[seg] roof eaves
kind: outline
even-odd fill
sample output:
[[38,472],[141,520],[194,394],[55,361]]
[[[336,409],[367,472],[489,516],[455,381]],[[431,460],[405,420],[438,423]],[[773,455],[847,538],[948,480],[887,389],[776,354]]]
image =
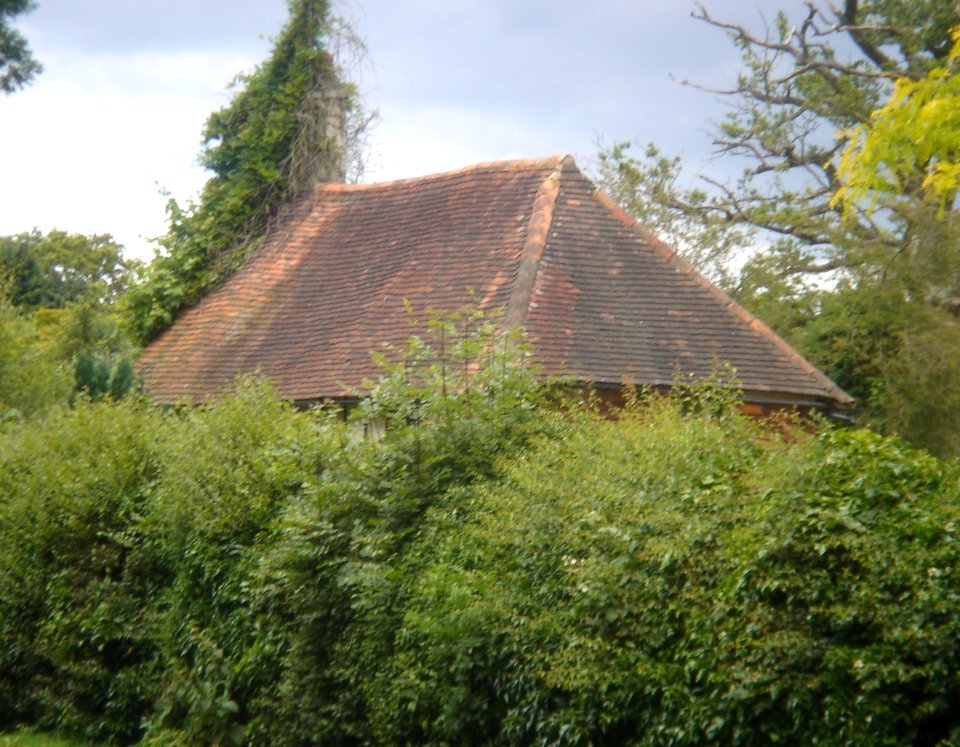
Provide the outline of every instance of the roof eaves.
[[570,159],[566,156],[555,159],[555,168],[540,185],[532,203],[530,216],[527,223],[525,240],[520,256],[504,315],[504,325],[508,328],[519,328],[524,322],[532,295],[541,260],[552,221],[564,166]]
[[595,197],[617,218],[638,231],[654,250],[676,266],[679,271],[686,274],[720,301],[736,316],[775,346],[817,382],[842,407],[850,407],[855,403],[853,398],[812,364],[777,334],[700,273],[691,265],[617,204],[602,189],[596,189]]

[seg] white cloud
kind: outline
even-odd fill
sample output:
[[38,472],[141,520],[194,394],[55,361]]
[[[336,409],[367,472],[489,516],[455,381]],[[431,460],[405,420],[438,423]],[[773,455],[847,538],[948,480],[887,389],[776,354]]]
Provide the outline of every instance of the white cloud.
[[0,179],[0,234],[57,228],[80,233],[111,233],[136,256],[149,257],[152,251],[146,239],[163,233],[165,225],[165,198],[158,193],[161,186],[182,201],[196,194],[206,177],[196,162],[203,122],[212,110],[227,101],[224,86],[238,70],[251,67],[254,61],[240,57],[194,53],[166,54],[153,53],[126,57],[62,57],[47,61],[47,70],[36,85],[2,101],[3,110],[0,122],[0,145],[8,178]]

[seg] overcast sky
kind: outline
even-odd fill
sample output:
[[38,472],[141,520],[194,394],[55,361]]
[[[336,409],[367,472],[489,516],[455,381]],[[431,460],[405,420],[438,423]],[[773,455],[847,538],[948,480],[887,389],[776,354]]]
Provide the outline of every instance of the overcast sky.
[[[597,140],[655,142],[668,152],[682,152],[696,165],[710,153],[706,121],[722,116],[716,97],[679,85],[674,79],[689,78],[716,86],[736,80],[738,55],[723,33],[691,18],[692,1],[672,0],[338,0],[335,8],[351,21],[369,51],[356,73],[366,105],[380,114],[371,138],[365,182],[415,176],[491,160],[570,153],[584,166],[595,154]],[[136,256],[153,256],[148,238],[164,233],[164,189],[183,202],[196,194],[207,176],[196,165],[202,125],[209,113],[228,102],[230,79],[264,59],[288,12],[283,0],[40,0],[35,12],[15,19],[45,70],[32,86],[10,96],[0,96],[0,234],[57,228],[79,233],[111,233]],[[757,25],[783,5],[796,7],[800,0],[716,0],[706,3],[716,15]],[[724,163],[699,166],[715,173]]]

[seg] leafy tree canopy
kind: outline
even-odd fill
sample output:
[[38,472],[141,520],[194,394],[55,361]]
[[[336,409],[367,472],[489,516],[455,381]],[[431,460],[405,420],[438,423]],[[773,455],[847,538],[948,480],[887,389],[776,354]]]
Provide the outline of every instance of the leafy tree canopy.
[[58,308],[83,300],[109,302],[115,301],[125,288],[135,265],[122,257],[123,248],[108,234],[87,236],[54,230],[46,234],[35,231],[0,237],[0,282],[10,302],[23,309]]
[[[883,206],[882,214],[868,214],[856,204],[848,215],[830,202],[840,185],[837,173],[839,158],[853,128],[868,123],[874,110],[887,100],[897,79],[918,80],[944,64],[950,50],[950,26],[956,22],[954,0],[931,0],[921,3],[847,1],[842,7],[820,2],[808,2],[806,16],[792,19],[782,12],[777,15],[769,35],[757,35],[746,25],[718,20],[701,6],[696,16],[727,33],[742,52],[742,70],[734,87],[719,92],[730,101],[727,116],[715,126],[712,139],[718,151],[745,165],[740,178],[731,185],[706,175],[704,189],[687,191],[669,177],[659,179],[668,188],[637,196],[641,202],[654,202],[677,216],[765,232],[774,252],[791,255],[782,273],[809,277],[839,271],[868,275],[898,254],[919,218],[909,205]],[[606,154],[615,166],[657,163],[656,151],[639,160],[621,147]]]
[[843,185],[835,193],[833,202],[859,203],[871,198],[877,200],[880,194],[909,194],[917,190],[917,184],[943,207],[951,206],[960,185],[960,26],[952,31],[955,43],[945,65],[936,67],[919,79],[904,77],[898,79],[892,94],[885,104],[872,114],[869,123],[858,125],[853,131],[838,166]]
[[68,403],[78,391],[94,399],[107,395],[121,397],[135,385],[130,359],[133,348],[119,326],[117,303],[138,265],[122,258],[123,249],[108,234],[87,236],[56,231],[45,234],[35,231],[0,238],[0,420],[42,413],[54,406]]
[[58,352],[56,342],[56,332],[46,325],[16,308],[0,297],[0,424],[20,417],[44,412],[57,405],[66,403],[73,390],[68,369]]
[[15,16],[30,10],[35,6],[33,0],[0,0],[0,91],[9,94],[28,84],[43,69],[33,58],[25,38],[9,24]]

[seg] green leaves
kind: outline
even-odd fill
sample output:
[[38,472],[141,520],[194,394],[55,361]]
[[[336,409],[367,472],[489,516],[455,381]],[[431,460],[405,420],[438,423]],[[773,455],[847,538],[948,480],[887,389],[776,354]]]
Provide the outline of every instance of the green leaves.
[[[864,745],[948,741],[954,728],[960,629],[960,475],[956,467],[864,430],[812,431],[812,424],[788,419],[769,424],[739,415],[735,392],[715,384],[667,397],[636,392],[615,420],[555,402],[484,319],[467,312],[435,322],[387,363],[387,374],[346,423],[338,411],[297,412],[261,383],[243,382],[218,402],[176,413],[137,401],[89,403],[5,428],[0,446],[0,726],[26,722],[103,739],[154,744],[829,744]],[[361,438],[361,425],[379,422],[376,438]]]
[[34,60],[24,37],[9,25],[10,19],[19,14],[30,11],[35,5],[31,0],[0,0],[0,91],[9,94],[28,84],[43,68]]
[[730,104],[725,118],[712,128],[712,142],[723,163],[741,165],[740,178],[705,173],[696,187],[683,186],[681,163],[650,148],[639,158],[621,144],[599,154],[602,184],[643,222],[710,276],[858,400],[857,422],[901,437],[940,456],[955,456],[960,448],[957,440],[960,344],[955,333],[960,302],[960,225],[956,209],[958,144],[956,56],[951,28],[956,24],[956,3],[951,0],[904,3],[887,0],[842,3],[811,2],[777,14],[776,22],[758,33],[749,16],[728,22],[701,5],[694,15],[729,36],[741,54],[741,70],[735,82],[719,91]]
[[[948,531],[958,477],[931,458],[865,432],[827,434],[788,445],[756,431],[756,424],[729,415],[716,421],[680,414],[673,403],[652,401],[615,423],[587,422],[558,439],[540,442],[507,470],[504,478],[472,492],[470,513],[437,544],[433,536],[416,551],[429,559],[398,640],[397,660],[422,683],[414,699],[439,741],[467,741],[475,734],[508,742],[681,744],[761,742],[871,744],[896,742],[902,734],[938,734],[938,707],[918,692],[954,687],[936,673],[953,632],[932,644],[925,618],[929,580],[941,583],[958,550]],[[489,687],[488,708],[504,712],[498,731],[461,708],[455,730],[443,710],[446,692],[463,704]],[[858,673],[882,659],[886,678],[882,691],[864,695]],[[921,630],[929,648],[921,655],[915,636]],[[894,653],[901,644],[910,651],[909,661]]]
[[951,209],[960,184],[960,107],[960,26],[952,31],[954,45],[943,67],[935,67],[920,79],[899,78],[889,99],[871,115],[869,123],[860,125],[848,134],[849,141],[839,162],[838,173],[843,183],[832,198],[832,204],[843,204],[848,212],[856,204],[869,199],[871,210],[882,195],[898,197],[907,196],[919,190],[927,193],[943,210]]
[[104,303],[115,301],[125,288],[136,265],[123,259],[122,248],[108,235],[83,236],[54,230],[45,235],[36,231],[0,237],[0,285],[11,303],[19,308],[32,311],[41,308],[63,308],[69,304],[81,302]]
[[72,401],[79,391],[94,399],[109,393],[118,399],[134,388],[130,344],[120,332],[115,306],[137,265],[122,259],[122,250],[109,235],[83,236],[54,231],[44,235],[36,231],[0,238],[0,415],[0,419],[27,417]]

